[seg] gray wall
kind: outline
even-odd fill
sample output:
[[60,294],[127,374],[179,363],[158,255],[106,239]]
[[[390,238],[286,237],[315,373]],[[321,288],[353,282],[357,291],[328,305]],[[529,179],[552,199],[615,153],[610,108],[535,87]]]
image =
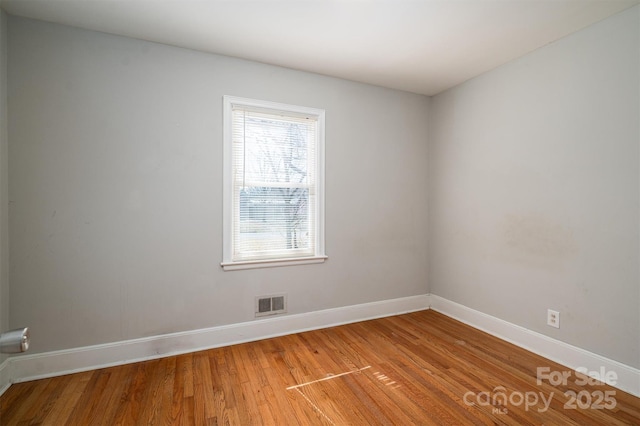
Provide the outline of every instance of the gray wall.
[[[640,367],[639,186],[640,48],[639,44],[640,10],[637,6],[432,98],[431,102],[429,153],[429,222],[430,290],[434,294],[635,367]],[[561,311],[561,328],[557,330],[546,325],[546,308]]]
[[[9,254],[8,245],[9,241],[8,230],[8,145],[7,122],[7,25],[6,14],[0,10],[0,333],[9,329],[9,282],[8,278],[9,262]],[[6,358],[6,355],[0,355],[0,363]]]
[[[640,367],[639,202],[639,6],[431,98],[219,56],[17,18],[8,17],[10,262],[11,326],[31,325],[34,353],[253,320],[254,295],[288,292],[291,314],[430,292],[633,366]],[[330,258],[327,264],[231,272],[221,272],[222,98],[226,94],[324,108],[327,112],[327,252]],[[561,330],[545,326],[547,307],[561,311]],[[0,149],[0,197],[6,197],[6,157]],[[0,258],[7,259],[6,215],[0,231]],[[8,297],[1,292],[2,321],[6,327]],[[7,267],[2,261],[0,275],[5,293]]]
[[[415,95],[266,65],[9,16],[9,153],[11,325],[30,325],[33,353],[253,320],[254,295],[288,292],[291,314],[427,293],[426,181],[428,97]],[[228,272],[222,270],[222,98],[226,94],[326,109],[326,249],[329,259],[326,264]]]

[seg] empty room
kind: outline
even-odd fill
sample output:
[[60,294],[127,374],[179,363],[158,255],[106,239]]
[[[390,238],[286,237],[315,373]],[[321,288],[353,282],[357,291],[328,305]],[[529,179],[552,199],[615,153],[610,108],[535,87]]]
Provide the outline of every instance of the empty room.
[[640,425],[640,0],[0,0],[0,425],[228,424],[233,425]]

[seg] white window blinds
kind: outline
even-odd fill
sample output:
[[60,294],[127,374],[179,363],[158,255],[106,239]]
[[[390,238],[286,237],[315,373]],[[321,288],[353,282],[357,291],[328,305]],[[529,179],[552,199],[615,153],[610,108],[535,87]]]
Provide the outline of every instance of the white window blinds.
[[322,255],[321,250],[321,189],[318,157],[323,116],[316,111],[294,107],[256,101],[244,102],[230,99],[227,107],[229,118],[230,167],[228,167],[231,205],[229,215],[230,246],[228,262],[301,258]]

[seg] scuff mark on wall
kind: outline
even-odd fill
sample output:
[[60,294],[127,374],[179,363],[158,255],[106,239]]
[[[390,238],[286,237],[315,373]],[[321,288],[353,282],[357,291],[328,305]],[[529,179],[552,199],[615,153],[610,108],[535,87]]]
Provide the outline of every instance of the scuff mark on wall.
[[570,227],[550,217],[538,213],[516,214],[506,214],[502,223],[502,234],[503,246],[509,254],[511,259],[536,266],[547,266],[561,264],[572,258],[578,252],[578,248],[573,231]]

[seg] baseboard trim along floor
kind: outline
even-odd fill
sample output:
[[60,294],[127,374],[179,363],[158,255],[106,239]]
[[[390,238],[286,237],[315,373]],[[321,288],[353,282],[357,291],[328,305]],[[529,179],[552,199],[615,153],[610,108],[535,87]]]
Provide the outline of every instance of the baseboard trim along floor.
[[0,395],[13,383],[21,382],[149,360],[317,329],[422,310],[432,309],[443,314],[575,370],[599,373],[604,372],[615,372],[615,379],[607,375],[603,379],[607,384],[640,397],[640,370],[579,348],[434,295],[414,296],[298,314],[281,316],[235,324],[78,348],[34,354],[29,354],[10,357],[0,365]]
[[[241,323],[117,342],[43,353],[19,355],[9,358],[7,367],[9,383],[16,383],[148,360],[236,344],[350,323],[428,309],[429,303],[429,295],[414,296],[342,307],[300,314],[278,316]],[[0,381],[0,389],[9,386]]]
[[12,383],[11,378],[9,372],[9,364],[10,358],[6,358],[0,365],[0,396],[9,388]]
[[603,382],[634,395],[640,397],[640,370],[536,332],[475,310],[432,294],[430,298],[430,308],[450,317],[551,360],[568,367],[572,370],[584,371],[592,377],[601,378]]

